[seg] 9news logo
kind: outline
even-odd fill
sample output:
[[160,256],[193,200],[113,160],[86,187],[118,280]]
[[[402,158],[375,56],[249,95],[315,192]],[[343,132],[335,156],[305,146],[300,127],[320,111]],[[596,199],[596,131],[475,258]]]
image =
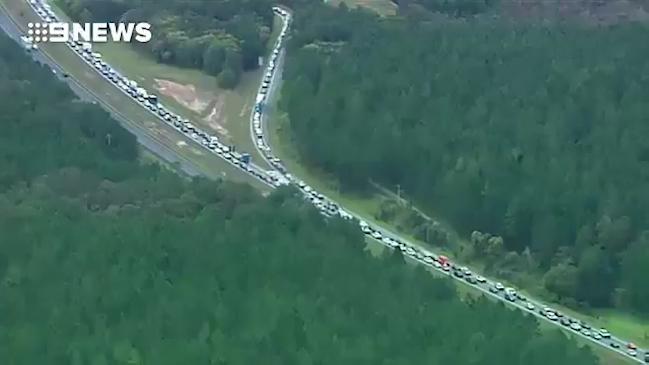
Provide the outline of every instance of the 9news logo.
[[150,41],[152,37],[150,23],[74,23],[52,22],[50,23],[28,23],[28,41],[36,43],[65,43],[69,41],[79,42],[105,43],[109,41],[121,43],[130,43],[134,41],[141,43],[146,43]]

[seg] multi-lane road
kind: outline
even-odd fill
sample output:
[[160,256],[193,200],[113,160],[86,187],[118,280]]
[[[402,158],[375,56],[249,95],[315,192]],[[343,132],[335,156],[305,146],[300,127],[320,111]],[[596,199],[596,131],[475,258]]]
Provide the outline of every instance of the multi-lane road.
[[[416,247],[418,246],[401,235],[382,227],[373,227],[365,233],[371,238],[390,249],[400,249],[409,258],[461,282],[461,285],[468,285],[495,299],[500,300],[551,324],[563,327],[574,335],[579,336],[597,345],[605,347],[633,360],[642,363],[645,357],[649,355],[648,351],[636,350],[635,356],[630,352],[628,346],[630,342],[619,338],[613,335],[602,337],[598,328],[593,328],[588,324],[569,317],[557,311],[551,309],[551,306],[534,299],[520,295],[514,296],[512,300],[508,299],[504,287],[499,290],[496,286],[500,287],[499,283],[495,280],[488,279],[480,276],[480,281],[474,280],[477,276],[473,273],[468,276],[461,274],[461,277],[454,274],[462,270],[445,270],[442,266],[425,259],[429,257],[440,257],[433,254],[420,254],[427,251],[420,248],[409,252],[408,247]],[[266,100],[273,100],[272,94],[278,89],[277,84],[281,83],[282,70],[279,66],[273,75]],[[269,120],[267,113],[262,113],[262,131],[267,132],[269,128],[266,124]],[[364,218],[359,214],[346,208],[344,209],[361,222]],[[386,237],[402,244],[395,247],[382,239]],[[273,154],[259,150],[260,154],[273,166],[268,156]],[[277,64],[282,66],[283,51],[282,47]],[[377,239],[371,235],[375,232],[380,232],[381,238]],[[265,135],[264,140],[268,143],[269,138]],[[596,331],[600,336],[594,336]]]
[[[381,227],[365,225],[365,233],[390,249],[400,249],[410,258],[478,290],[495,299],[499,300],[550,323],[564,328],[568,331],[593,343],[617,352],[633,360],[642,363],[648,353],[640,348],[634,356],[627,347],[629,342],[613,336],[602,337],[594,334],[599,330],[567,317],[555,311],[548,310],[550,306],[534,299],[514,296],[507,300],[505,291],[496,281],[483,278],[474,274],[467,275],[456,265],[454,269],[444,268],[436,261],[439,256],[431,253],[398,234]],[[82,99],[97,102],[113,114],[130,131],[137,136],[139,142],[165,160],[178,163],[185,172],[191,175],[198,175],[202,171],[191,160],[178,154],[177,152],[161,143],[148,133],[130,121],[115,108],[77,80],[70,77],[63,78],[64,70],[51,56],[39,51],[32,52],[32,56],[37,61],[49,65]],[[283,44],[281,38],[274,48],[280,54],[274,62],[275,66],[267,68],[271,74],[270,83],[263,92],[264,103],[268,102],[281,81],[281,68],[283,56]],[[0,1],[0,29],[19,42],[22,34],[18,21],[10,16]],[[261,125],[264,150],[257,147],[261,156],[272,166],[279,167],[276,157],[272,154],[266,133],[268,118],[265,107],[261,114]],[[329,207],[338,205],[328,198],[317,193],[294,177],[281,169],[275,172],[298,186],[306,196],[317,197],[311,201],[325,202]],[[253,127],[254,111],[251,115],[251,138],[256,142],[259,138]],[[348,210],[343,210],[362,223],[362,216]],[[287,11],[286,15],[280,16],[286,25],[291,16]],[[264,89],[260,85],[259,94]]]

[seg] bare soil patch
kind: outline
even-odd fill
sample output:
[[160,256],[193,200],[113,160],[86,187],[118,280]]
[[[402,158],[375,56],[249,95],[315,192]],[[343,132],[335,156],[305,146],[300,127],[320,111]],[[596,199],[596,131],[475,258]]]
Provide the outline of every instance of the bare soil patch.
[[227,116],[225,113],[225,101],[223,97],[218,97],[208,110],[210,111],[207,114],[203,119],[206,123],[209,128],[217,132],[221,136],[229,140],[231,137],[227,130],[224,126],[226,125],[227,121]]
[[155,79],[156,86],[155,87],[157,91],[161,94],[171,98],[184,107],[198,114],[202,114],[209,105],[214,101],[215,97],[199,92],[192,84],[185,85],[162,79]]

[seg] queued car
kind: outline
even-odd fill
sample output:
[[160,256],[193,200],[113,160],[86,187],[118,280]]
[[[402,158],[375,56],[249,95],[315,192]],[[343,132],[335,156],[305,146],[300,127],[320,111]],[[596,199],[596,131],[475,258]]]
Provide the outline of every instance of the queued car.
[[[180,118],[164,109],[158,102],[157,96],[150,94],[144,94],[138,93],[138,88],[127,79],[119,74],[101,59],[101,55],[92,51],[79,42],[68,42],[68,46],[86,60],[92,66],[127,94],[140,102],[151,111],[183,133],[189,134],[202,145],[243,168],[243,163],[236,153],[219,144],[215,138],[188,123],[182,123]],[[445,271],[452,271],[454,275],[472,284],[488,282],[483,276],[475,275],[467,268],[454,266],[448,262],[442,263],[431,256],[423,254],[388,237],[384,237],[380,232],[371,228],[367,225],[361,224],[361,228],[364,232],[394,248],[398,247],[408,254]],[[570,325],[570,328],[594,339],[610,338],[610,334],[606,329],[592,330],[589,324],[572,322],[558,312],[544,308],[541,313],[551,320],[561,319],[561,325]],[[535,310],[535,306],[519,293],[511,288],[505,288],[500,282],[489,286],[489,290],[495,293],[505,291],[506,298],[512,301],[519,300],[525,302],[526,308],[531,311]],[[279,46],[274,49],[263,80],[261,86],[261,95],[265,98],[267,90],[270,86],[280,51]],[[344,216],[342,211],[320,194],[314,191],[314,196],[320,201],[316,203],[322,212]],[[276,13],[285,18],[286,22],[279,36],[280,44],[285,36],[288,22],[288,13],[280,8],[272,8]],[[56,16],[50,9],[38,11],[46,22],[56,21]],[[277,181],[246,166],[245,170],[265,181]],[[634,344],[629,343],[626,350],[629,355],[636,356],[638,349]],[[259,136],[263,136],[263,132],[260,127],[255,127],[254,131]],[[255,111],[255,121],[261,121],[261,115],[260,111]],[[262,139],[259,143],[265,150],[270,151]],[[281,166],[279,159],[272,159],[274,165]],[[645,353],[644,361],[649,363],[649,353]],[[617,343],[611,342],[610,347],[619,348]],[[306,191],[307,186],[301,183],[300,187]],[[32,5],[38,6],[38,2],[30,0]],[[37,49],[35,44],[32,49]]]

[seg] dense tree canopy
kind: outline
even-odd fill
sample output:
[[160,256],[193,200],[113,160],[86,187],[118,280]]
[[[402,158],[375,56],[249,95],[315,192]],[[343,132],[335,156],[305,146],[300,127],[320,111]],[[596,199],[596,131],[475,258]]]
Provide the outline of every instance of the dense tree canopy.
[[59,0],[59,3],[73,19],[85,21],[147,21],[152,24],[153,39],[146,47],[159,62],[169,63],[185,67],[203,69],[206,73],[228,79],[220,86],[231,87],[237,84],[242,71],[258,68],[258,58],[263,56],[273,25],[272,0],[249,0],[245,1],[221,0],[137,0],[133,1],[115,0],[96,1],[92,0]]
[[[449,21],[436,25],[372,18],[368,15],[340,8],[335,15],[338,33],[324,26],[328,19],[297,19],[283,87],[282,106],[289,114],[293,138],[306,161],[336,174],[347,188],[366,189],[370,178],[390,187],[399,184],[418,204],[441,215],[467,236],[475,230],[504,237],[504,251],[497,256],[515,263],[519,270],[547,271],[546,286],[564,300],[604,307],[616,303],[649,313],[646,278],[640,268],[649,266],[645,233],[649,228],[649,145],[645,137],[649,132],[646,92],[649,88],[649,32],[645,25],[622,24],[605,28],[478,21]],[[323,47],[323,42],[344,41],[333,47]]]
[[413,15],[426,18],[424,12],[432,12],[445,14],[458,17],[470,16],[483,13],[493,8],[498,2],[498,0],[394,0],[394,3],[399,4],[399,12],[403,14]]
[[155,364],[369,364],[525,364],[588,365],[598,363],[592,354],[557,332],[539,331],[536,320],[483,298],[462,302],[448,279],[433,279],[421,269],[406,265],[399,255],[370,260],[360,233],[352,224],[339,220],[326,221],[291,190],[281,190],[264,199],[249,187],[197,179],[188,182],[167,171],[138,165],[135,140],[97,107],[81,103],[45,68],[32,63],[19,47],[0,34],[0,87],[2,111],[0,210],[0,355],[4,365]]

